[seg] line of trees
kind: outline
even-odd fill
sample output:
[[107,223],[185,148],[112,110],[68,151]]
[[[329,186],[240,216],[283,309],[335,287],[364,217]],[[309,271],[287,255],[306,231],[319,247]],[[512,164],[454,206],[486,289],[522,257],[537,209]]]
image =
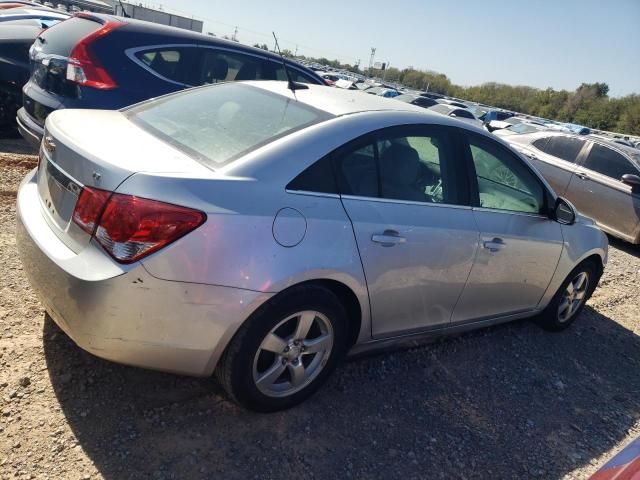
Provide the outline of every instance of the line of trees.
[[[617,98],[608,97],[609,87],[606,83],[583,83],[574,91],[535,88],[526,86],[514,86],[493,82],[485,83],[479,86],[465,87],[453,84],[445,74],[411,68],[399,69],[391,67],[387,69],[384,75],[386,81],[399,83],[410,88],[429,91],[558,121],[575,123],[596,129],[640,136],[640,95],[633,94]],[[357,73],[362,73],[357,65],[344,64],[336,60],[306,57],[306,59],[321,64]],[[283,49],[283,55],[293,57],[292,52]],[[267,45],[255,45],[267,49]],[[379,75],[383,72],[375,71]]]

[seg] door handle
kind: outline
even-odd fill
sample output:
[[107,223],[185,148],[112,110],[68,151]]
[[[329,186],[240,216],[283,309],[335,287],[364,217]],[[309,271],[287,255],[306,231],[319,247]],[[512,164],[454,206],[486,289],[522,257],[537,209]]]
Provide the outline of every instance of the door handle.
[[491,252],[496,252],[502,249],[506,246],[505,242],[500,238],[496,237],[489,241],[484,241],[483,243],[483,247]]
[[402,243],[406,243],[406,238],[399,235],[398,231],[392,230],[386,230],[381,234],[373,234],[371,238],[372,242],[379,243],[385,246],[391,246]]
[[586,174],[588,173],[582,172],[576,172],[575,175],[579,178],[583,180],[588,180],[591,178]]

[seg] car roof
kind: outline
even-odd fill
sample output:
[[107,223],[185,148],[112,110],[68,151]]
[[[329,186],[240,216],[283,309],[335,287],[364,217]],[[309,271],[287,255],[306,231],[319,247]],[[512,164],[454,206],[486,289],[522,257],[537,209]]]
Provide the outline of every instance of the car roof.
[[389,98],[373,95],[368,95],[356,90],[341,89],[318,85],[308,85],[308,89],[295,90],[295,95],[288,88],[287,82],[277,81],[251,81],[246,83],[296,100],[319,110],[324,111],[332,115],[337,116],[369,111],[407,111],[425,114],[424,108]]

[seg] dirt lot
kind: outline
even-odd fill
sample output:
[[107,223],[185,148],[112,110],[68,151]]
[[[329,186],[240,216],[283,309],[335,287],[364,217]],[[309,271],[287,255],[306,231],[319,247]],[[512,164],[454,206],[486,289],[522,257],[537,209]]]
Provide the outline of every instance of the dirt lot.
[[640,433],[640,251],[614,241],[605,277],[579,321],[565,333],[549,334],[525,321],[468,334],[417,349],[351,361],[339,369],[322,391],[302,406],[283,413],[264,415],[247,413],[225,400],[214,380],[186,378],[115,365],[81,351],[46,316],[23,275],[14,242],[15,194],[20,179],[37,161],[19,141],[1,141],[0,152],[0,424],[0,478],[142,479],[227,478],[386,478],[587,478],[603,461]]

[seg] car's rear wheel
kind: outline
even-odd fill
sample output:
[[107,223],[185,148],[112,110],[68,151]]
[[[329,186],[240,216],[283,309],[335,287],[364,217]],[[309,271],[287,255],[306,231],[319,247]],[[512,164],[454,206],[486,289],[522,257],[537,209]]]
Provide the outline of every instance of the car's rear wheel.
[[584,307],[586,302],[594,290],[598,280],[597,269],[593,262],[588,260],[577,266],[567,277],[549,304],[537,319],[537,323],[546,330],[553,331],[560,331],[566,329],[579,315]]
[[254,314],[241,328],[229,345],[217,368],[218,379],[231,397],[241,405],[252,410],[267,412],[289,408],[303,401],[319,388],[345,353],[347,337],[347,317],[345,309],[337,297],[324,287],[311,285],[295,288],[278,297]]

